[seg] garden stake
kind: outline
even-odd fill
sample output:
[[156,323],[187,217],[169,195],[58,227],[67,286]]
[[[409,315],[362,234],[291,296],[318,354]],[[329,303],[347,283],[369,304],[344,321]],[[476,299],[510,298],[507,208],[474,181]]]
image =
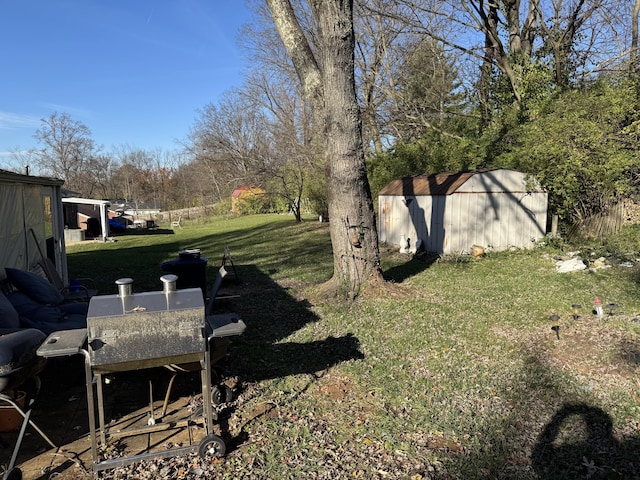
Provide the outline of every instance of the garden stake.
[[572,304],[573,314],[573,319],[574,321],[578,319],[579,317],[579,311],[581,307],[581,305],[579,304]]
[[556,336],[558,340],[560,339],[559,334],[560,327],[559,325],[559,321],[560,317],[556,314],[549,316],[549,320],[553,323],[551,329],[556,332]]

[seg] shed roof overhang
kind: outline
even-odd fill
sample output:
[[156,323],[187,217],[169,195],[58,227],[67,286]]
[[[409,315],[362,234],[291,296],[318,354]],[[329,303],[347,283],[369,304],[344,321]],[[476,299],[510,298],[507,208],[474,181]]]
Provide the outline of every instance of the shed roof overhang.
[[[526,193],[537,192],[543,192],[538,182],[533,180],[530,186],[522,179],[529,174],[508,169],[496,168],[486,168],[473,171],[455,172],[450,172],[426,175],[419,175],[401,178],[393,180],[380,190],[379,196],[448,196],[457,192],[476,193],[483,191],[494,193],[522,191]],[[477,174],[480,179],[479,183],[469,188],[465,184]]]
[[379,191],[379,195],[449,195],[453,193],[471,177],[478,171],[472,172],[452,172],[427,175],[421,175],[410,177],[406,177],[393,180]]
[[60,179],[49,177],[44,177],[21,174],[0,169],[0,181],[7,183],[15,183],[30,184],[52,186],[62,186],[65,182]]

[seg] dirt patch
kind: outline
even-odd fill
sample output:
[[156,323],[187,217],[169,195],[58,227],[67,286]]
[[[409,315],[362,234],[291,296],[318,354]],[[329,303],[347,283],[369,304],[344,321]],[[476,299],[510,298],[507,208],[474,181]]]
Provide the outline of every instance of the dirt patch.
[[[549,366],[572,374],[589,389],[626,388],[638,388],[638,380],[640,372],[640,339],[637,334],[618,328],[621,323],[638,321],[635,317],[620,314],[600,320],[592,316],[584,316],[575,320],[571,319],[561,323],[559,333],[560,339],[556,338],[555,332],[551,330],[550,325],[541,325],[535,328],[524,340],[527,349],[543,363]],[[520,337],[522,343],[522,331],[513,333]],[[502,334],[511,337],[510,333],[502,331]]]
[[586,375],[609,376],[617,376],[629,379],[633,376],[637,376],[638,372],[637,363],[629,362],[629,358],[625,351],[632,342],[630,338],[625,338],[616,333],[612,333],[607,328],[597,328],[586,331],[569,332],[561,338],[567,346],[553,349],[549,357],[554,363],[565,368],[576,370]]
[[333,401],[345,401],[354,396],[354,387],[352,382],[348,377],[344,376],[326,375],[322,380],[318,390],[321,395],[328,398]]
[[636,344],[637,338],[630,333],[619,330],[604,321],[589,320],[582,323],[578,322],[565,328],[561,339],[549,353],[549,360],[564,369],[574,370],[595,379],[614,381],[618,379],[625,382],[634,381],[638,377],[639,369],[637,361],[629,361],[633,358],[628,353],[631,345]]

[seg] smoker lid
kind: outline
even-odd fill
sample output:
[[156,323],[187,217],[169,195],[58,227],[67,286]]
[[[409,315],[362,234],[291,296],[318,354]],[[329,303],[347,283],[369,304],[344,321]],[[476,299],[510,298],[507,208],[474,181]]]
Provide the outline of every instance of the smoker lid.
[[105,295],[92,297],[89,304],[87,319],[102,317],[121,316],[133,313],[148,313],[168,311],[176,311],[197,308],[202,308],[204,314],[204,303],[201,288],[189,288],[166,293],[162,292],[149,292],[137,293],[122,297],[118,295]]
[[198,259],[200,258],[201,254],[201,250],[198,248],[188,248],[190,249],[186,249],[179,251],[179,258],[183,260]]
[[92,368],[98,367],[106,371],[116,371],[146,368],[174,363],[186,363],[199,360],[206,349],[204,303],[201,290],[196,288],[165,292],[150,292],[122,295],[112,295],[93,297],[90,302],[87,318],[87,339],[89,355]]

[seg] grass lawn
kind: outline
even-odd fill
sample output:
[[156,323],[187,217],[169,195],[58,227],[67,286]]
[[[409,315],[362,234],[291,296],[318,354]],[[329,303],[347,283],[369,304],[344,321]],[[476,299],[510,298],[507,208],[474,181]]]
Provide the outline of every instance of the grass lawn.
[[[230,247],[241,283],[234,308],[246,322],[247,330],[232,347],[226,373],[238,382],[237,399],[224,408],[226,438],[232,447],[227,457],[210,467],[216,478],[381,478],[433,479],[640,478],[640,376],[640,264],[564,274],[555,273],[554,257],[563,253],[559,247],[547,246],[533,250],[492,253],[482,257],[412,258],[383,246],[384,275],[398,287],[351,302],[318,300],[315,288],[332,275],[332,258],[328,226],[311,220],[298,225],[288,216],[263,215],[238,218],[215,218],[199,223],[186,221],[175,233],[125,235],[110,243],[87,242],[67,247],[70,276],[94,276],[103,293],[116,293],[116,278],[134,277],[135,291],[160,290],[161,262],[175,259],[179,250],[197,246],[209,260],[208,279],[212,281],[226,246]],[[640,257],[640,228],[633,227],[608,242],[581,246],[586,259],[604,255],[612,263]],[[591,313],[595,296],[618,306],[613,314],[600,321]],[[551,329],[550,315],[560,315],[560,340]],[[572,304],[583,305],[573,319]]]

